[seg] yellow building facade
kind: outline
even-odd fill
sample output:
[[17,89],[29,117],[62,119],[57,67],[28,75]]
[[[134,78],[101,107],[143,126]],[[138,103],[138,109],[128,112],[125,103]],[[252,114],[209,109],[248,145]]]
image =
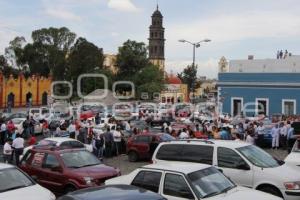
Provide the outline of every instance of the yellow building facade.
[[51,94],[51,88],[52,78],[47,78],[34,75],[26,79],[22,73],[16,79],[11,75],[6,79],[0,71],[0,108],[13,107],[24,107],[29,105],[33,106],[48,105],[48,98]]

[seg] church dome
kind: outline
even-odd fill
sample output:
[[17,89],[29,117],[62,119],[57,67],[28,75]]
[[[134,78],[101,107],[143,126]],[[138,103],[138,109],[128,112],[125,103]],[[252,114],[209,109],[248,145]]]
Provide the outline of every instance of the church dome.
[[162,19],[163,16],[159,10],[157,10],[153,13],[152,17],[161,17]]
[[167,83],[170,84],[182,84],[182,83],[181,79],[176,76],[172,75],[168,75],[170,76],[167,76]]

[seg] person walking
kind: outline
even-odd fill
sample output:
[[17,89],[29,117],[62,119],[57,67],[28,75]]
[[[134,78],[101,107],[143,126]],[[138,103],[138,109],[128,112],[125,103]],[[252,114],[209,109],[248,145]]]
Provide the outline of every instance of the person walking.
[[11,138],[12,135],[15,129],[15,126],[12,120],[8,120],[10,121],[7,123],[7,134],[8,136],[6,137]]
[[112,150],[114,138],[112,133],[111,132],[109,127],[108,127],[106,132],[103,134],[105,142],[105,157],[110,158],[112,155]]
[[289,128],[287,136],[287,149],[288,153],[292,153],[291,152],[296,141],[296,137],[294,135],[294,128],[292,127],[290,128]]
[[117,127],[117,128],[113,133],[114,149],[115,155],[118,156],[120,155],[122,151],[121,150],[121,141],[122,135],[120,129],[120,127]]
[[95,155],[96,156],[100,159],[102,160],[103,158],[104,144],[105,142],[103,134],[99,134],[101,135],[95,135],[92,142],[93,150],[93,151]]
[[31,123],[28,115],[26,119],[23,123],[23,133],[22,133],[24,138],[28,138],[30,134],[30,125],[31,127],[30,123]]
[[272,148],[274,149],[278,149],[279,145],[279,136],[280,138],[279,127],[277,123],[272,129],[271,131],[272,139]]
[[256,132],[257,136],[256,145],[260,147],[263,147],[264,134],[265,128],[263,122],[260,122],[258,127],[256,128]]
[[280,125],[279,133],[280,133],[279,143],[283,150],[286,150],[287,140],[287,132],[288,134],[287,126],[283,123],[285,122],[281,122]]
[[20,156],[23,154],[24,146],[24,140],[19,133],[16,137],[17,138],[13,140],[12,146],[14,149],[15,159],[17,167],[20,163],[19,164],[20,160]]
[[69,137],[73,139],[75,139],[76,128],[75,123],[76,122],[72,121],[68,128],[67,129],[68,133],[69,131]]
[[4,143],[3,151],[3,155],[4,163],[8,163],[11,164],[12,162],[13,157],[12,156],[13,150],[11,146],[12,144],[12,140],[11,138],[7,138],[5,145]]
[[1,125],[0,130],[0,139],[1,137],[0,145],[4,145],[7,137],[7,127],[4,121],[3,122]]

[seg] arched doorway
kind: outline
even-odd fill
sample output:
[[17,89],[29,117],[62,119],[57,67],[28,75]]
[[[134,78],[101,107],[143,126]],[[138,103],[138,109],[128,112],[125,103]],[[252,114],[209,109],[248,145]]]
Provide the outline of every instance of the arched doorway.
[[7,97],[7,106],[12,108],[13,106],[14,108],[15,95],[11,92]]
[[26,95],[26,102],[27,104],[32,101],[32,93],[30,92],[29,91]]
[[42,94],[42,105],[47,105],[48,104],[47,100],[48,102],[48,94],[49,93],[45,92]]

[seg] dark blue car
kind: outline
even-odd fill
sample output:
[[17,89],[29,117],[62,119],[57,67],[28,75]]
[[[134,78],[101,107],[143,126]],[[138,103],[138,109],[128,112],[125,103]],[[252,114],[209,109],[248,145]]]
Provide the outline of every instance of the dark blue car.
[[108,186],[105,186],[85,189],[76,191],[68,194],[57,199],[60,200],[166,200],[166,199],[159,195],[150,191],[133,186],[129,185],[112,185]]

